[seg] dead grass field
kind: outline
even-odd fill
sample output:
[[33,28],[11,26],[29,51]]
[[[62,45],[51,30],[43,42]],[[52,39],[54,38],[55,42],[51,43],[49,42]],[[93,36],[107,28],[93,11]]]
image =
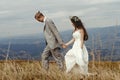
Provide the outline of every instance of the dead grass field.
[[56,64],[53,62],[50,63],[50,68],[48,72],[46,72],[43,68],[42,70],[41,63],[42,62],[36,61],[28,61],[14,60],[16,61],[10,60],[12,61],[0,61],[0,80],[120,80],[120,62],[99,62],[101,63],[95,62],[94,64],[96,65],[93,65],[93,62],[90,62],[89,65],[89,72],[92,73],[97,73],[97,75],[93,75],[82,78],[84,77],[78,73],[74,70],[69,74],[67,74],[63,71],[59,71],[59,70]]

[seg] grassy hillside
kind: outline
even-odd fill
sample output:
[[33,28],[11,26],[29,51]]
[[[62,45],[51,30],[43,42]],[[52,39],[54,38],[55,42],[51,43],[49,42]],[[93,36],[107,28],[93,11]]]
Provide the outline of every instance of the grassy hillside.
[[77,72],[74,68],[73,70],[70,74],[66,74],[63,70],[63,72],[59,71],[59,70],[56,64],[53,62],[50,63],[50,68],[48,72],[46,72],[43,68],[42,70],[41,63],[42,62],[36,61],[0,61],[0,80],[119,80],[120,78],[120,62],[99,62],[101,63],[95,62],[93,65],[93,62],[90,62],[89,65],[89,72],[92,73],[97,73],[96,75],[92,75],[87,77],[84,77],[78,73]]

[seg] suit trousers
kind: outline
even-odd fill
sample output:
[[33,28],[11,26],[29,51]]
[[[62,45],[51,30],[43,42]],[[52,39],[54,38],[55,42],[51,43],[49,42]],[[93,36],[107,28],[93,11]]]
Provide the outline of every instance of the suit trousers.
[[49,69],[49,57],[52,56],[58,65],[60,70],[63,70],[64,67],[63,62],[64,59],[62,54],[60,48],[50,49],[48,45],[47,45],[43,52],[41,58],[42,56],[42,67],[47,70]]

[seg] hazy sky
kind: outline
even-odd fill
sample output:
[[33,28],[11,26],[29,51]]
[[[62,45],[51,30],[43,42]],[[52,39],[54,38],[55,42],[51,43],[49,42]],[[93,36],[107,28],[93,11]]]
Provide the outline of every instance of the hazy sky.
[[34,14],[39,10],[44,13],[47,17],[52,18],[56,25],[59,31],[67,30],[69,29],[73,29],[69,19],[69,16],[75,15],[80,17],[86,28],[99,27],[103,27],[113,25],[117,24],[116,23],[116,19],[117,20],[119,25],[120,17],[120,0],[0,0],[0,38],[5,37],[15,36],[27,34],[34,34],[43,32],[43,26],[44,24],[37,22],[34,18]]

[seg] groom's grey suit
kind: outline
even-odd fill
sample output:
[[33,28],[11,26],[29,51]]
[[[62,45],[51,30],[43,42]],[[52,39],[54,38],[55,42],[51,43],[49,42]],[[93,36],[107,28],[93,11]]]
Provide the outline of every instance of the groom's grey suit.
[[51,57],[51,54],[59,66],[60,69],[63,69],[63,57],[61,53],[60,52],[60,47],[63,43],[63,42],[57,29],[54,23],[51,19],[46,18],[45,23],[44,30],[44,34],[46,41],[47,44],[45,49],[44,50],[42,54],[42,65],[47,71],[49,67],[49,59],[48,59],[50,55]]

